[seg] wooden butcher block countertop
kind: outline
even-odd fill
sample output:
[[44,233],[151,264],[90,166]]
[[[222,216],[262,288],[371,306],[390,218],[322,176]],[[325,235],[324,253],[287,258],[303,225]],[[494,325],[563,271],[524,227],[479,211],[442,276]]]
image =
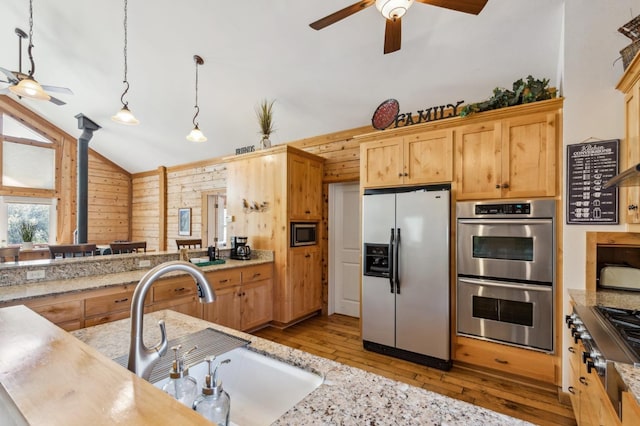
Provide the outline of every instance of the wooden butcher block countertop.
[[184,406],[168,395],[158,391],[149,383],[112,362],[89,346],[81,342],[24,306],[17,306],[0,309],[0,382],[17,407],[19,413],[0,401],[0,418],[13,424],[50,425],[111,425],[115,424],[138,425],[166,424],[169,418],[174,425],[212,425],[200,415]]

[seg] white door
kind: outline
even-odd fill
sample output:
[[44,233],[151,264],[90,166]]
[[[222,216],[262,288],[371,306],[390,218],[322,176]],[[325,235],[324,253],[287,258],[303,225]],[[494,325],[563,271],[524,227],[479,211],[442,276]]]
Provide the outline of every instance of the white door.
[[360,256],[359,187],[358,183],[329,184],[329,292],[328,296],[329,300],[328,307],[329,314],[337,313],[356,317],[360,317]]

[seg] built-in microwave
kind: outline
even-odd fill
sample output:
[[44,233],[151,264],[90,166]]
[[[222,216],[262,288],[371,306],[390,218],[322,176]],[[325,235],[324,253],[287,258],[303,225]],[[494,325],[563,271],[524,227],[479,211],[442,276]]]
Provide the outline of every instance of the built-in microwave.
[[318,223],[302,222],[291,222],[290,231],[290,246],[292,247],[313,245],[317,244],[318,233],[317,231]]

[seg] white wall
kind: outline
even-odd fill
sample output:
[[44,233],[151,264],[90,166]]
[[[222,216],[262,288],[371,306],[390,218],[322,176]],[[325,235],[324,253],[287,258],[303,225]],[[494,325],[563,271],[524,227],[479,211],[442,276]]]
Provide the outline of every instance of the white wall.
[[[565,0],[564,43],[564,57],[561,61],[560,71],[563,75],[564,117],[564,145],[582,142],[589,138],[606,139],[622,139],[624,135],[623,95],[614,89],[623,73],[622,60],[616,61],[622,48],[629,44],[630,40],[618,32],[618,28],[640,12],[640,0],[591,0],[587,2],[579,0]],[[563,218],[559,218],[564,224],[564,309],[566,314],[569,309],[568,288],[585,288],[586,231],[616,232],[626,230],[624,225],[566,225],[566,204]],[[568,371],[565,353],[566,343],[559,348],[563,356],[563,389],[567,389]],[[566,203],[566,146],[563,151],[564,187],[564,198]],[[565,343],[569,337],[565,329],[564,338]]]

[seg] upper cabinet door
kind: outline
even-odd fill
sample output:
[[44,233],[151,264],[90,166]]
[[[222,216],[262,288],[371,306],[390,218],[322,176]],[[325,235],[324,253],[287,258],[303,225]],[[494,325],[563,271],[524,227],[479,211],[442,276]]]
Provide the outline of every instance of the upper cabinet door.
[[403,138],[397,137],[382,140],[363,143],[360,146],[360,178],[362,187],[374,187],[395,186],[403,184],[404,171],[403,164]]
[[481,199],[500,198],[502,191],[502,181],[500,172],[501,164],[501,124],[498,120],[482,124],[470,125],[457,128],[455,137],[456,155],[456,169],[457,199]]
[[556,113],[541,113],[518,118],[506,119],[502,121],[502,179],[501,186],[503,198],[543,197],[555,195],[557,167],[556,160],[557,151],[556,128]]
[[295,219],[320,220],[322,217],[322,162],[305,157],[290,154],[288,162],[288,183],[289,191],[288,195],[289,205],[289,219]]
[[446,130],[444,131],[435,131],[427,132],[404,138],[404,184],[443,183],[452,181],[453,169],[453,130]]

